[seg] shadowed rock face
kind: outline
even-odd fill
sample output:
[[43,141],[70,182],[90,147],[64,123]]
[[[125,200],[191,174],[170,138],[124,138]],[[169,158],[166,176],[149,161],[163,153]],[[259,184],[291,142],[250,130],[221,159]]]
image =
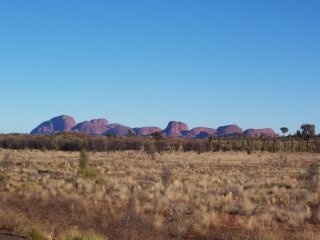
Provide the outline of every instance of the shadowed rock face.
[[186,136],[189,131],[188,125],[182,122],[170,121],[167,126],[162,132],[168,137],[179,137]]
[[42,123],[30,132],[32,133],[30,134],[49,134],[57,132],[71,131],[71,130],[76,124],[74,118],[66,115],[60,115],[62,116],[55,117],[48,121],[46,121]]
[[88,134],[96,135],[100,135],[107,131],[109,129],[108,126],[108,122],[106,119],[100,118],[102,119],[94,119],[90,121],[85,121],[76,125],[72,130],[73,131],[77,131]]
[[217,136],[221,137],[226,136],[236,136],[238,134],[242,134],[243,132],[243,131],[239,126],[235,125],[228,125],[226,126],[222,126],[217,129]]
[[198,128],[194,128],[188,132],[187,137],[194,138],[203,139],[201,138],[206,138],[210,136],[214,136],[216,134],[217,130],[212,128],[200,127],[196,127]]
[[263,129],[248,129],[245,131],[244,131],[243,135],[246,137],[261,137],[266,138],[275,137],[277,134],[274,132],[275,131],[269,128],[265,128]]
[[127,136],[129,131],[129,130],[133,132],[134,133],[133,129],[129,127],[116,123],[108,125],[108,129],[107,131],[103,133],[103,135],[107,135],[110,134],[118,136]]
[[163,130],[157,127],[142,127],[140,128],[135,128],[133,129],[136,135],[139,136],[148,136],[155,132],[160,132]]

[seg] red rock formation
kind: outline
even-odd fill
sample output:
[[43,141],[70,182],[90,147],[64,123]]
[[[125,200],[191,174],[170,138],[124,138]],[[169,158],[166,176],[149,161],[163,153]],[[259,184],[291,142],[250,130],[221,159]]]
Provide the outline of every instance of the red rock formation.
[[127,136],[130,130],[133,134],[134,133],[133,129],[129,127],[116,123],[108,125],[108,130],[104,133],[102,134],[104,135],[113,134],[111,135],[120,136]]
[[168,137],[181,137],[186,136],[189,130],[188,125],[182,122],[170,121],[167,126],[166,129],[163,130],[163,134],[164,134]]
[[274,130],[273,130],[269,128],[266,128],[262,129],[248,129],[245,131],[244,131],[243,135],[246,137],[261,137],[266,138],[273,137],[277,136],[277,135]]
[[88,134],[96,135],[100,135],[107,131],[109,129],[108,126],[108,122],[106,119],[100,118],[102,119],[94,119],[90,121],[85,121],[76,125],[72,130],[72,131],[76,131]]
[[[157,131],[161,131],[161,129],[157,127],[149,127],[133,128],[116,123],[110,125],[106,119],[94,119],[90,121],[82,122],[76,125],[75,121],[72,117],[65,115],[55,117],[50,120],[44,122],[31,131],[31,134],[49,134],[67,131],[76,131],[88,134],[99,135],[103,135],[112,134],[118,136],[127,136],[129,131],[138,136],[147,136]],[[189,131],[188,125],[182,122],[171,121],[162,132],[164,136],[173,137],[206,138],[210,136],[216,137],[235,136],[242,134],[246,137],[274,137],[277,135],[271,128],[257,129],[247,129],[244,133],[241,128],[236,125],[221,126],[216,130],[212,128],[200,127],[195,128]]]
[[62,116],[55,117],[48,121],[46,121],[42,123],[30,132],[32,133],[30,134],[49,134],[58,132],[71,131],[71,130],[76,124],[76,123],[73,117],[65,115],[60,115]]
[[188,132],[187,137],[194,138],[200,138],[198,139],[206,138],[210,136],[214,136],[216,134],[217,130],[212,128],[202,127],[196,127],[198,128],[194,128]]
[[160,128],[156,127],[142,127],[140,128],[135,128],[133,129],[134,131],[137,136],[148,136],[155,132],[161,132],[162,130]]
[[242,134],[243,132],[243,130],[239,127],[236,125],[228,125],[226,126],[222,126],[217,129],[217,136],[221,137],[228,136],[236,136],[238,134]]

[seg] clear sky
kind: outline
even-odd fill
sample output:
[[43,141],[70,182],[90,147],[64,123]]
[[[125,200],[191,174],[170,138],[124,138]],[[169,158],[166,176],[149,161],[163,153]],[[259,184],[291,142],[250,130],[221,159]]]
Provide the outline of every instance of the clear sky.
[[303,123],[313,123],[320,129],[320,0],[250,0],[206,0],[116,0],[112,1],[102,0],[1,0],[0,8],[0,132],[29,132],[41,122],[58,115],[67,114],[73,116],[78,122],[104,116],[111,122],[118,122],[132,127],[154,125],[164,128],[169,120],[185,121],[190,127],[201,126],[215,127],[235,123],[244,128],[272,127],[277,130],[282,126],[287,126],[293,133]]

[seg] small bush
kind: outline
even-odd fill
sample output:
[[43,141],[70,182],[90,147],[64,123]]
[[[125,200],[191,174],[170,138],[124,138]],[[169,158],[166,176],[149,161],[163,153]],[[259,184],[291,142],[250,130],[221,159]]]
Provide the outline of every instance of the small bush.
[[182,144],[182,148],[184,152],[194,151],[192,150],[194,150],[194,146],[193,142],[188,141],[190,142],[185,142]]
[[198,153],[198,154],[211,151],[212,150],[211,143],[212,142],[205,142],[201,140],[196,140],[192,141],[188,141],[182,144],[183,151],[185,152],[194,151]]
[[159,141],[155,143],[155,147],[157,152],[162,153],[160,152],[168,151],[169,149],[169,148],[166,142],[162,141]]
[[195,143],[194,146],[194,152],[195,150],[198,154],[211,151],[211,146],[210,142],[207,142],[199,141]]
[[251,148],[247,148],[246,151],[248,155],[252,154],[252,149]]
[[119,140],[117,139],[110,139],[107,145],[107,150],[110,151],[121,151],[126,150],[125,148],[125,144]]
[[61,236],[60,236],[59,240],[107,240],[107,238],[102,235],[96,233],[92,231],[85,232],[81,232],[77,230],[72,230],[66,233]]
[[99,174],[97,170],[95,168],[87,166],[89,165],[90,158],[89,160],[89,154],[85,151],[84,150],[80,152],[79,167],[78,176],[81,177],[85,179],[95,179],[97,178]]
[[130,140],[132,141],[128,141],[125,146],[125,150],[133,150],[137,151],[141,150],[143,145],[141,141],[135,140]]
[[97,178],[99,174],[97,170],[95,168],[91,168],[87,167],[87,168],[82,169],[79,173],[82,178],[87,179],[95,179]]
[[154,144],[149,142],[145,142],[147,143],[144,143],[144,152],[149,155],[150,155],[152,160],[156,159],[155,158],[156,150]]
[[28,232],[28,239],[33,240],[45,240],[46,238],[42,232],[37,228],[36,227],[32,227]]
[[234,229],[233,229],[229,231],[228,232],[223,234],[224,239],[223,237],[223,239],[238,240],[243,240],[248,239],[244,237],[241,231],[242,230]]
[[6,173],[7,172],[0,172],[0,183],[3,182],[5,182],[6,181],[8,177]]
[[173,144],[173,147],[175,151],[179,151],[180,147],[180,145],[181,145],[179,141],[177,141],[177,142]]

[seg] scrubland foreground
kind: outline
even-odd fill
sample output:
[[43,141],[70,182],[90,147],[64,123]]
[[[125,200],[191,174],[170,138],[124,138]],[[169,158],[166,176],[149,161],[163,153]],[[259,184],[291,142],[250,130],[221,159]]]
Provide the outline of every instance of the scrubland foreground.
[[100,153],[14,150],[0,150],[0,230],[33,239],[88,239],[234,239],[275,240],[280,239],[313,240],[320,239],[320,189],[319,168],[320,154],[292,153],[231,153],[213,152],[198,154],[194,152],[168,152],[151,156],[141,151],[133,151]]

